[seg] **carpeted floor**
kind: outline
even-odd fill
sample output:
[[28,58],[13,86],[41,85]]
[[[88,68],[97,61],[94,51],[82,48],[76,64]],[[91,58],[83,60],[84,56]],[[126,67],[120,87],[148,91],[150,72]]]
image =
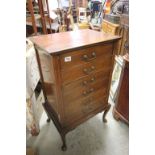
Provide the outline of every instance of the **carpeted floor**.
[[40,134],[36,137],[28,136],[27,134],[27,146],[30,146],[36,149],[39,155],[128,155],[129,153],[129,129],[127,125],[121,122],[118,122],[113,118],[112,113],[112,107],[111,109],[107,116],[108,121],[107,125],[102,122],[102,117],[103,113],[101,113],[90,119],[86,122],[82,124],[72,131],[68,133],[66,137],[67,147],[67,151],[65,152],[61,151],[61,147],[62,143],[61,139],[52,121],[50,123],[46,123],[46,118],[47,118],[45,113],[43,113],[40,123],[41,129]]

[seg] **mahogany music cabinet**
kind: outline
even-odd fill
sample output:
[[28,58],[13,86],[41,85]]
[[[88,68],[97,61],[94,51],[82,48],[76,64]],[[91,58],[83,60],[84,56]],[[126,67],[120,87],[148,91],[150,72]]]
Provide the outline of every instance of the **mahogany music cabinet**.
[[98,32],[93,30],[85,29],[86,30],[81,30],[66,32],[52,34],[32,37],[29,39],[34,43],[42,82],[43,84],[43,90],[45,97],[45,102],[43,105],[49,117],[48,121],[52,119],[61,136],[63,143],[62,150],[66,150],[66,146],[65,137],[66,133],[73,129],[77,126],[100,112],[104,111],[103,118],[103,122],[107,122],[105,117],[110,108],[110,104],[108,102],[109,92],[114,61],[115,54],[117,45],[117,41],[121,38],[118,36],[111,35],[103,32]]

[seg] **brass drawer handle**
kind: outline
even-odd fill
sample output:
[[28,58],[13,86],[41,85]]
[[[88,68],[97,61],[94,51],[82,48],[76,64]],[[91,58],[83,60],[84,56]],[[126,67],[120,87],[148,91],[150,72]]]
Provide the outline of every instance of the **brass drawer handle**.
[[95,52],[91,52],[93,53],[90,55],[92,55],[90,59],[88,60],[90,61],[96,58],[96,53]]
[[84,91],[83,94],[85,96],[89,93],[86,91]]
[[93,71],[95,70],[95,66],[91,66],[91,67],[87,69],[88,68],[84,68],[83,71],[85,74],[89,74]]
[[85,86],[89,84],[90,83],[94,82],[95,81],[95,77],[92,77],[90,80],[86,81],[86,80],[81,83]]
[[89,83],[87,81],[83,81],[83,85],[87,85]]
[[95,70],[95,66],[91,66],[91,71]]
[[88,55],[83,55],[83,59],[84,61],[88,61],[89,57],[88,59]]
[[95,77],[92,77],[91,80],[91,82],[94,82],[95,81]]
[[89,70],[85,68],[84,70],[83,68],[83,72],[86,74],[89,74]]
[[88,91],[84,91],[83,94],[85,96],[93,92],[94,92],[94,88],[90,88]]
[[86,61],[90,61],[96,58],[96,53],[94,52],[92,52],[90,59],[87,54],[86,56],[86,54],[82,56],[82,60]]
[[89,91],[90,93],[93,92],[94,92],[94,88],[91,88]]

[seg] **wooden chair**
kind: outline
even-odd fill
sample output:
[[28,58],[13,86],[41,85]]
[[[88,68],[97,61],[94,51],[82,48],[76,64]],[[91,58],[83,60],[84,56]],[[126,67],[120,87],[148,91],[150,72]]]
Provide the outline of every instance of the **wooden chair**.
[[37,24],[37,20],[40,20],[41,22],[43,34],[47,34],[48,33],[46,23],[46,19],[49,23],[50,29],[50,33],[52,33],[51,26],[51,20],[49,14],[49,9],[48,0],[46,0],[46,4],[47,10],[46,15],[43,7],[43,3],[42,0],[38,0],[37,6],[39,10],[38,9],[39,13],[37,14],[35,14],[34,11],[34,5],[33,0],[27,0],[27,10],[30,12],[30,16],[26,18],[26,23],[29,24],[27,25],[32,24],[33,29],[34,33],[34,35],[37,35],[38,33]]

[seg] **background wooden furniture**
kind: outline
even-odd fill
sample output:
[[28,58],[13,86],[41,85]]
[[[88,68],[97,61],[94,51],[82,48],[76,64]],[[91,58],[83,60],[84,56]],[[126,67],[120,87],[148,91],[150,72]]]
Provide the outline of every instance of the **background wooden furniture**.
[[124,66],[122,71],[121,74],[120,80],[118,88],[118,91],[116,99],[115,105],[113,109],[113,115],[116,120],[122,120],[126,122],[127,123],[129,123],[129,61],[128,54],[126,54],[123,58],[124,62]]
[[112,35],[117,35],[118,33],[119,28],[119,24],[114,24],[108,21],[104,20],[103,19],[102,26],[102,30],[107,33],[114,34]]
[[[44,11],[43,4],[42,0],[38,0],[38,3],[37,3],[33,0],[27,0],[26,3],[27,5],[26,10],[27,8],[26,18],[27,32],[27,36],[34,35],[38,35],[40,33],[46,34],[48,33],[52,33],[51,26],[51,22],[52,22],[50,17],[49,14],[49,9],[48,0],[46,0],[46,3],[47,11]],[[31,29],[31,25],[33,28],[33,32],[30,31],[32,31]],[[38,25],[39,22],[41,22],[41,26],[40,24]],[[50,28],[47,28],[48,27]]]
[[44,93],[46,97],[46,101],[44,107],[47,112],[49,116],[53,121],[59,132],[63,141],[62,150],[66,150],[66,146],[65,137],[66,133],[73,129],[78,125],[100,112],[104,111],[103,117],[103,121],[106,122],[107,121],[105,117],[110,108],[110,104],[108,102],[109,92],[111,80],[111,76],[114,62],[115,50],[119,37],[108,34],[87,29],[83,30],[78,30],[76,31],[59,33],[51,35],[38,36],[30,38],[34,43],[36,48],[36,52],[43,86]]
[[[36,19],[34,15],[33,5],[32,0],[27,0],[27,8],[31,15],[31,16],[26,18],[26,21],[29,22],[29,21],[32,22],[33,30],[35,35],[37,35],[37,31],[36,20],[35,22]],[[40,16],[38,16],[37,20],[39,18],[40,20]]]
[[126,54],[127,53],[129,53],[129,0],[112,0],[111,5],[112,3],[111,8],[111,14],[119,15],[120,17],[120,23],[119,23],[120,25],[118,35],[119,35],[123,38],[119,41],[119,47],[117,55],[121,55],[122,56]]
[[121,17],[120,25],[119,29],[119,33],[118,34],[122,37],[119,43],[119,48],[118,55],[122,55],[122,56],[126,54],[127,53],[129,53],[129,16],[125,14],[122,14]]
[[120,24],[113,24],[113,23],[106,20],[103,20],[102,26],[102,30],[107,33],[114,34],[112,35],[117,35],[121,36],[121,38],[119,42],[118,50],[116,54],[118,55],[122,55],[122,56],[126,54],[127,53],[129,53],[129,16],[124,14],[122,14],[120,18]]
[[77,23],[78,29],[89,29],[90,27],[91,26],[87,23]]
[[88,1],[86,0],[72,0],[74,7],[75,5],[77,9],[79,7],[83,7],[87,8],[88,4]]
[[113,101],[114,102],[115,102],[118,90],[118,87],[119,83],[122,70],[123,66],[123,61],[122,56],[118,55],[120,56],[116,55],[115,58],[115,62],[113,71],[111,83],[110,96]]

